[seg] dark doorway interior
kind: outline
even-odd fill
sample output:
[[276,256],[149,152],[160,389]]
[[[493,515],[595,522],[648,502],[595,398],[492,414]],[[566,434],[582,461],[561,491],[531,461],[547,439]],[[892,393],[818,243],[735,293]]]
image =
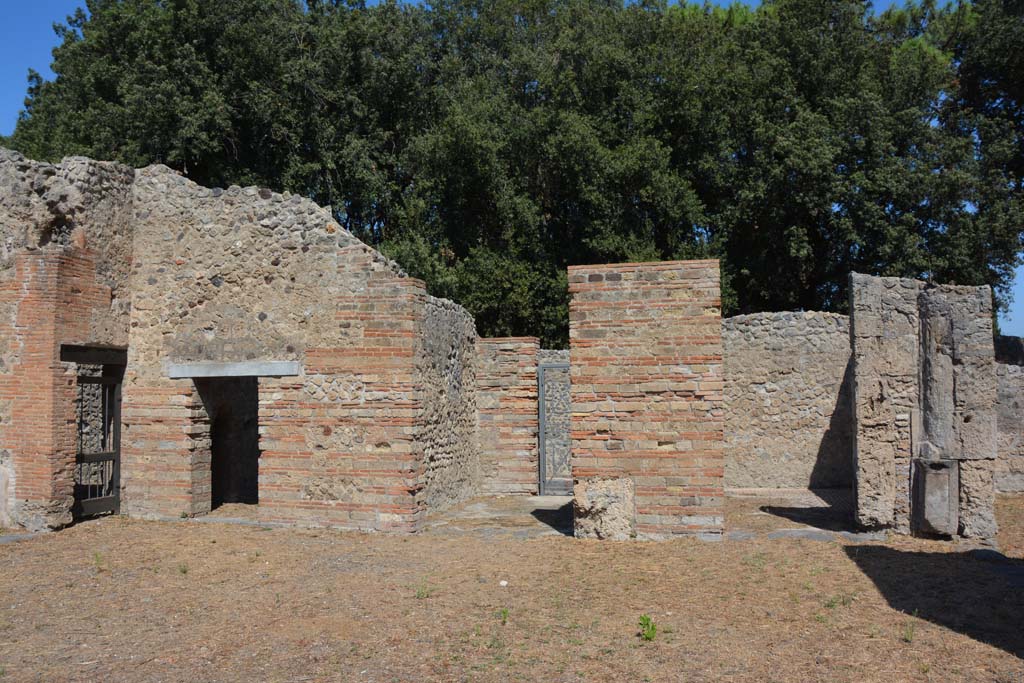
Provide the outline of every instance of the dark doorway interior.
[[196,379],[196,384],[210,419],[212,488],[211,503],[214,509],[225,503],[258,504],[259,439],[258,434],[258,380],[254,377]]

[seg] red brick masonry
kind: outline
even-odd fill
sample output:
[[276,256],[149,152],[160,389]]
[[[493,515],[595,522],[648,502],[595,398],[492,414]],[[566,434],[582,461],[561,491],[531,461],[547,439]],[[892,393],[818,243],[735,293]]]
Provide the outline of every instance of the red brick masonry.
[[724,421],[719,265],[716,260],[569,267],[570,319],[573,479],[599,476],[632,478],[635,484],[637,537],[655,538],[681,534],[720,535],[723,527]]
[[483,468],[483,492],[491,494],[536,494],[538,489],[538,406],[537,361],[540,341],[534,337],[478,339],[477,346],[479,368],[477,375],[482,464]]

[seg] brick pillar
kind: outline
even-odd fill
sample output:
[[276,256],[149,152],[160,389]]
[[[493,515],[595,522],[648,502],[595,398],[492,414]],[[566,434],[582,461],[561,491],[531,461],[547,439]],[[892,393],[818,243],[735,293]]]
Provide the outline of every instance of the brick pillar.
[[33,529],[56,528],[72,522],[73,474],[76,447],[75,380],[73,366],[60,362],[60,344],[89,342],[90,322],[94,309],[110,308],[110,289],[95,282],[95,255],[86,249],[54,248],[20,252],[15,259],[14,277],[0,289],[0,303],[5,313],[0,321],[0,342],[5,348],[0,376],[0,447],[7,464],[8,493],[14,495],[3,518]]
[[142,377],[132,370],[132,353],[129,349],[129,370],[126,374],[122,392],[122,512],[139,517],[173,517],[201,514],[210,511],[210,423],[193,381],[185,379],[172,380],[154,377]]
[[512,494],[536,494],[538,490],[538,407],[537,362],[540,342],[536,337],[480,338],[477,343],[479,364],[477,383],[483,475],[482,488],[485,493],[493,495]]
[[[690,534],[719,538],[723,528],[724,421],[719,262],[708,260],[569,267],[573,469],[576,492],[577,535],[604,536],[602,517],[615,529],[612,538],[627,533],[644,539]],[[618,491],[617,511],[583,507],[608,495],[594,497],[593,490]],[[626,485],[616,487],[613,480],[624,480]]]

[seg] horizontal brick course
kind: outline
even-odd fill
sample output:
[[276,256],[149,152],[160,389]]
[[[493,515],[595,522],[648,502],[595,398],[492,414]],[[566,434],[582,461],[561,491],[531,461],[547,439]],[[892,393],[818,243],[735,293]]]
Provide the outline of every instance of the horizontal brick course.
[[570,323],[573,471],[574,479],[630,477],[635,485],[635,532],[640,538],[685,534],[719,536],[723,522],[723,379],[718,261],[707,260],[569,267]]
[[535,494],[538,489],[538,407],[537,361],[540,345],[536,337],[480,338],[477,343],[479,369],[477,373],[479,418],[483,468],[482,491],[491,494]]

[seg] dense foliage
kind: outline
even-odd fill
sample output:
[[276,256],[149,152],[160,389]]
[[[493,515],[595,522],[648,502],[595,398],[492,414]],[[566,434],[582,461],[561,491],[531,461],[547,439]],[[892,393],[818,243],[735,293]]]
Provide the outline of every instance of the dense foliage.
[[313,0],[90,0],[61,27],[50,83],[31,73],[25,112],[8,144],[35,158],[54,159],[70,153],[117,159],[136,166],[162,161],[206,185],[257,184],[302,193],[333,207],[345,226],[472,311],[483,335],[538,334],[549,344],[565,344],[567,311],[565,267],[570,264],[703,257],[722,258],[725,313],[802,308],[844,310],[850,270],[993,286],[1002,305],[1021,254],[1024,204],[1024,0],[982,0],[940,8],[928,0],[876,15],[868,2],[853,0],[769,0],[759,8],[603,0],[442,0],[424,5]]

